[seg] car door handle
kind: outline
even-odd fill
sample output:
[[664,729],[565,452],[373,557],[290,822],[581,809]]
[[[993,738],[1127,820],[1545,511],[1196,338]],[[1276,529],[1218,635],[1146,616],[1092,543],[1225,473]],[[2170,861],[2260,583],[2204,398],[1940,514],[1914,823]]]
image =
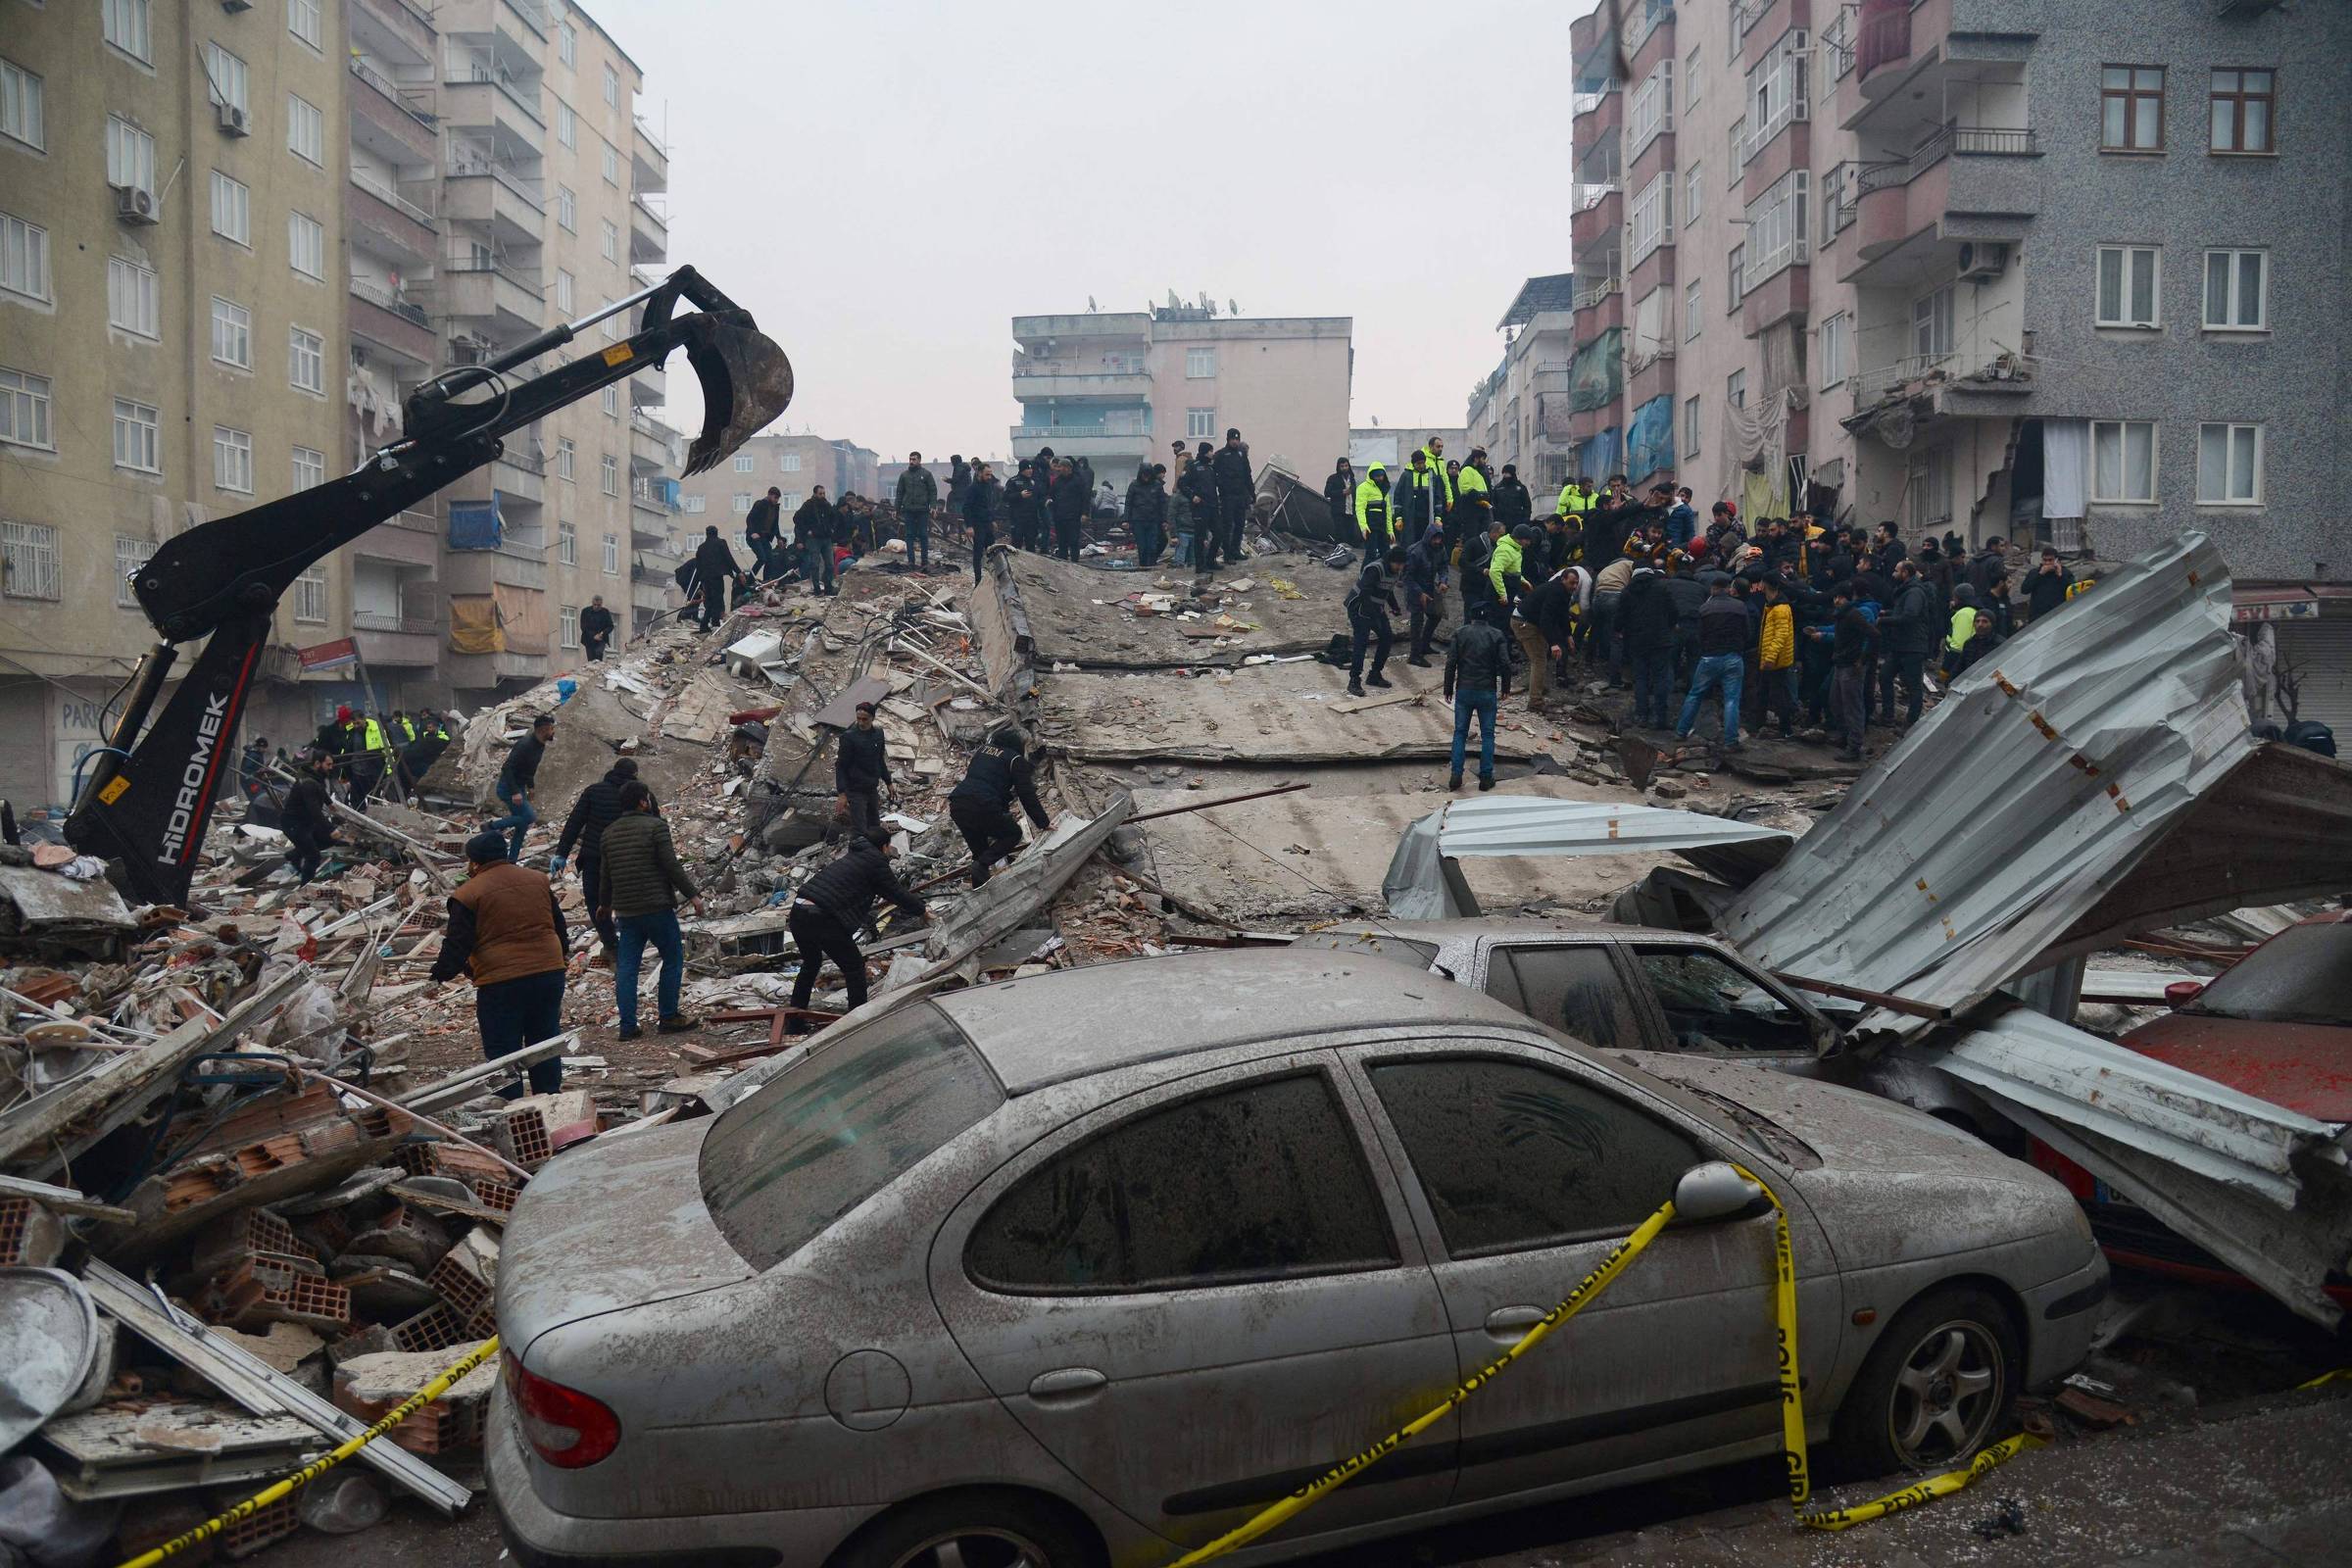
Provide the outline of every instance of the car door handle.
[[1107,1380],[1104,1374],[1093,1368],[1074,1367],[1054,1370],[1040,1374],[1028,1386],[1028,1394],[1035,1399],[1073,1399],[1090,1395],[1106,1386]]
[[1490,1335],[1509,1343],[1522,1338],[1545,1317],[1545,1308],[1530,1305],[1514,1305],[1496,1308],[1488,1314],[1484,1325]]

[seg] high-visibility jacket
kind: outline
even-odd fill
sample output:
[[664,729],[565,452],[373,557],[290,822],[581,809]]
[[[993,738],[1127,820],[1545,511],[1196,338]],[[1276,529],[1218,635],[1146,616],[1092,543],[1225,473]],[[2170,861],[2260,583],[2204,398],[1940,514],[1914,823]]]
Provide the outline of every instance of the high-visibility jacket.
[[392,750],[387,744],[383,728],[373,717],[363,720],[354,719],[346,729],[346,755],[372,753],[387,757]]
[[1475,493],[1483,494],[1489,492],[1489,486],[1484,475],[1473,466],[1465,465],[1459,473],[1456,488],[1459,495],[1465,496]]
[[1510,597],[1505,581],[1506,576],[1522,576],[1524,554],[1518,540],[1506,533],[1495,545],[1489,563],[1489,575],[1494,585],[1495,600],[1507,603]]
[[1385,476],[1385,467],[1375,464],[1368,471],[1366,478],[1357,485],[1354,494],[1354,515],[1359,531],[1359,539],[1369,540],[1376,526],[1384,538],[1392,535],[1388,493],[1385,488],[1373,482],[1373,475]]
[[1579,489],[1574,481],[1569,481],[1560,491],[1555,509],[1556,514],[1587,514],[1592,509],[1594,499],[1592,492]]
[[403,744],[416,740],[417,733],[414,720],[404,715],[395,719],[395,726],[400,733]]
[[1444,459],[1424,447],[1416,451],[1423,456],[1433,479],[1432,483],[1434,510],[1441,514],[1450,510],[1455,500],[1454,485],[1446,473]]

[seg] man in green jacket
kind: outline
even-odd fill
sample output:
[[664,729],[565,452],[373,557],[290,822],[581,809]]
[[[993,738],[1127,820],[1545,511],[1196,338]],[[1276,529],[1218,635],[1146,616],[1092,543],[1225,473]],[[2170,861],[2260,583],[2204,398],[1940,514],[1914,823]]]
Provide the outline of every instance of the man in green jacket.
[[602,906],[596,913],[617,926],[615,992],[620,1014],[619,1040],[638,1039],[637,1004],[642,956],[650,942],[660,954],[658,1029],[664,1034],[696,1029],[700,1020],[679,1013],[684,951],[676,907],[680,898],[694,913],[702,910],[698,889],[677,858],[669,827],[656,809],[650,788],[634,778],[619,790],[620,817],[605,829],[600,847]]
[[907,564],[928,571],[931,511],[938,499],[937,480],[924,466],[919,451],[909,451],[906,467],[896,481],[894,500],[902,524]]

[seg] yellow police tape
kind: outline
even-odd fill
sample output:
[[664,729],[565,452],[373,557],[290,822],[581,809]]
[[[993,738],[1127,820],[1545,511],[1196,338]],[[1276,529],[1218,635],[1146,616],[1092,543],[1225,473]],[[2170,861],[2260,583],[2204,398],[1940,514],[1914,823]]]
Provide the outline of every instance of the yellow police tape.
[[[1962,1489],[2021,1451],[2043,1442],[2024,1432],[1980,1452],[1968,1467],[1932,1477],[1880,1498],[1825,1512],[1802,1511],[1811,1490],[1797,1355],[1795,1276],[1787,1213],[1772,1189],[1744,1167],[1733,1166],[1763,1193],[1775,1211],[1774,1300],[1784,1448],[1790,1501],[1799,1525],[1836,1532],[1895,1513]],[[1340,1462],[1233,1530],[1177,1559],[1169,1568],[1192,1568],[1244,1546],[1300,1513],[1460,1405],[1598,1295],[1672,1220],[1676,1208],[1671,1199],[1640,1225],[1518,1342],[1456,1387],[1441,1402],[1402,1427]]]
[[495,1335],[434,1378],[431,1382],[366,1431],[350,1439],[330,1452],[221,1514],[122,1564],[119,1568],[150,1568],[209,1539],[283,1497],[358,1453],[361,1449],[444,1394],[462,1378],[498,1351],[500,1341]]

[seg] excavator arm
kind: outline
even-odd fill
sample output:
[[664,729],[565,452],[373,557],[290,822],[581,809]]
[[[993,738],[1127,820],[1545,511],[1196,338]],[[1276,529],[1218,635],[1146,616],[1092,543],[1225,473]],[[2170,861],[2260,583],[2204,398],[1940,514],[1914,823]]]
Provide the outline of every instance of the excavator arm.
[[[687,456],[688,474],[710,468],[782,413],[793,393],[787,359],[743,311],[689,269],[581,320],[553,327],[485,364],[445,372],[407,399],[403,439],[374,453],[357,470],[320,486],[198,526],[165,543],[131,578],[134,595],[162,639],[139,663],[106,750],[98,753],[66,827],[70,842],[86,853],[121,861],[127,889],[148,903],[184,904],[214,802],[220,792],[242,710],[281,595],[313,564],[502,454],[503,438],[684,348],[702,388],[706,419]],[[637,333],[527,379],[511,379],[508,371],[568,343],[598,319],[641,305],[645,316]],[[175,691],[148,724],[183,642],[208,639]]]

